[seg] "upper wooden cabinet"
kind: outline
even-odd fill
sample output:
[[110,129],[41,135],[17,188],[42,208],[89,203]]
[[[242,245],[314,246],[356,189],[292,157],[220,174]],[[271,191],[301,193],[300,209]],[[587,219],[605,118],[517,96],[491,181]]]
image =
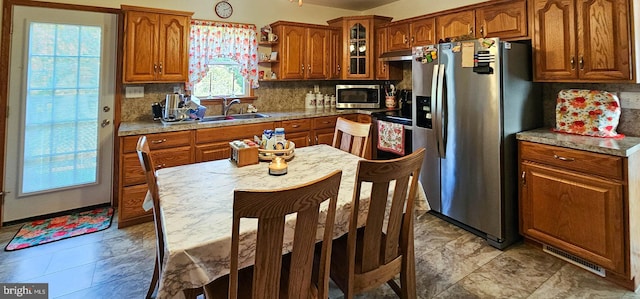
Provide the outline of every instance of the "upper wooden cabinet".
[[443,15],[436,17],[436,38],[441,39],[459,37],[459,36],[468,35],[475,36],[475,14],[473,10],[464,11]]
[[409,39],[411,46],[415,46],[430,45],[437,43],[436,34],[435,27],[436,29],[435,18],[430,17],[416,20],[410,23],[410,39]]
[[274,51],[277,51],[281,57],[279,62],[273,64],[274,70],[280,79],[326,79],[330,77],[330,46],[331,30],[326,26],[322,26],[307,24],[288,22],[277,22],[270,25],[279,37],[279,43],[274,46]]
[[342,55],[342,31],[338,28],[330,28],[330,50],[329,71],[330,69],[329,78],[332,79],[339,79],[341,75]]
[[536,81],[555,82],[638,82],[637,63],[638,58],[633,49],[634,40],[638,39],[638,28],[633,30],[633,15],[639,16],[640,8],[627,0],[532,0],[531,6],[533,18],[534,75]]
[[388,51],[388,39],[387,35],[388,31],[388,28],[384,26],[375,28],[375,51],[374,55],[375,65],[375,80],[402,80],[402,66],[395,63],[391,63],[387,61],[381,61],[379,58],[381,54]]
[[124,73],[123,79],[124,83],[154,82],[184,82],[188,80],[188,49],[191,12],[172,11],[121,5],[125,18],[125,29],[123,65]]
[[389,22],[392,18],[371,15],[368,16],[344,17],[328,21],[328,24],[332,27],[337,27],[342,28],[343,43],[342,44],[342,56],[343,63],[341,79],[375,79],[375,72],[374,68],[376,57],[374,57],[374,49],[375,41],[374,28]]
[[407,22],[396,23],[388,25],[388,51],[396,51],[409,49],[414,46],[429,45],[436,44],[437,42],[435,35],[435,18],[424,18]]
[[476,37],[498,37],[502,39],[514,39],[528,37],[527,14],[526,5],[525,1],[516,1],[514,2],[502,3],[479,8],[475,10],[476,28]]

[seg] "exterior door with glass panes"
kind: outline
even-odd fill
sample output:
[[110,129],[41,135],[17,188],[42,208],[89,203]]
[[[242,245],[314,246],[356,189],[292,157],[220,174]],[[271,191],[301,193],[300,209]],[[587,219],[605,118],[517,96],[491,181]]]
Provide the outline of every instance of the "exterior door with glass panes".
[[3,222],[11,221],[111,202],[114,129],[112,124],[114,99],[117,31],[117,16],[113,14],[34,7],[14,6],[13,33],[11,42],[8,102],[9,110],[7,124],[4,191]]
[[361,20],[352,20],[348,22],[348,49],[346,61],[347,65],[347,78],[372,79],[373,76],[369,60],[367,56],[369,50],[368,47],[368,42],[370,33],[368,23]]

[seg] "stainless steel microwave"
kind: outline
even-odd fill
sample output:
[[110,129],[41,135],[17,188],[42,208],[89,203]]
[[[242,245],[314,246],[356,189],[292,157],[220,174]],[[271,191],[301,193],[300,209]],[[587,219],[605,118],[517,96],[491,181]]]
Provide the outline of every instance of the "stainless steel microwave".
[[380,85],[336,85],[336,108],[381,108],[381,90]]

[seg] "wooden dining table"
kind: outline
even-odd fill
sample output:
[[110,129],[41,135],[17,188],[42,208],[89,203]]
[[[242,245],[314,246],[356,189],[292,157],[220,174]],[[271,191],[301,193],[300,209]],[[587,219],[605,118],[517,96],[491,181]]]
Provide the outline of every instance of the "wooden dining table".
[[[201,287],[217,278],[229,274],[234,189],[270,190],[290,187],[308,182],[322,177],[336,170],[342,170],[342,177],[339,190],[334,230],[334,239],[347,232],[351,205],[359,157],[326,145],[317,145],[295,149],[295,155],[288,163],[288,173],[280,176],[268,175],[268,161],[238,168],[232,161],[226,159],[161,169],[157,171],[157,178],[165,243],[165,255],[157,298],[184,298],[182,290]],[[241,223],[239,264],[240,268],[252,265],[254,260],[255,238],[257,223],[251,219],[243,219]],[[291,249],[295,215],[291,215],[286,221],[283,253],[287,253]],[[370,189],[363,185],[359,216],[359,225],[363,225],[367,209]],[[422,186],[418,186],[416,206],[420,209],[429,209]],[[322,235],[318,235],[316,240],[321,240]],[[326,204],[320,211],[326,211]],[[321,223],[325,214],[321,214]]]

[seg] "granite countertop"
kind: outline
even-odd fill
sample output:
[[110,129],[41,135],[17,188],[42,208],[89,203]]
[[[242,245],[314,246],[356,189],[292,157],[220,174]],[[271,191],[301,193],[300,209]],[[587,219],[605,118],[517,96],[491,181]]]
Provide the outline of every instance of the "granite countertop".
[[244,119],[224,121],[218,121],[201,123],[194,121],[172,124],[164,124],[159,121],[148,121],[122,122],[119,127],[118,136],[125,136],[157,133],[209,128],[229,126],[252,123],[271,122],[295,119],[350,114],[369,114],[382,111],[388,111],[385,109],[336,109],[312,110],[298,109],[300,110],[276,111],[261,111],[258,113],[269,115],[269,117],[252,119]]
[[626,136],[620,139],[612,138],[603,138],[575,135],[570,134],[553,132],[550,128],[541,128],[533,130],[517,133],[516,138],[520,140],[581,150],[612,155],[616,156],[627,157],[640,150],[640,137],[632,137]]

